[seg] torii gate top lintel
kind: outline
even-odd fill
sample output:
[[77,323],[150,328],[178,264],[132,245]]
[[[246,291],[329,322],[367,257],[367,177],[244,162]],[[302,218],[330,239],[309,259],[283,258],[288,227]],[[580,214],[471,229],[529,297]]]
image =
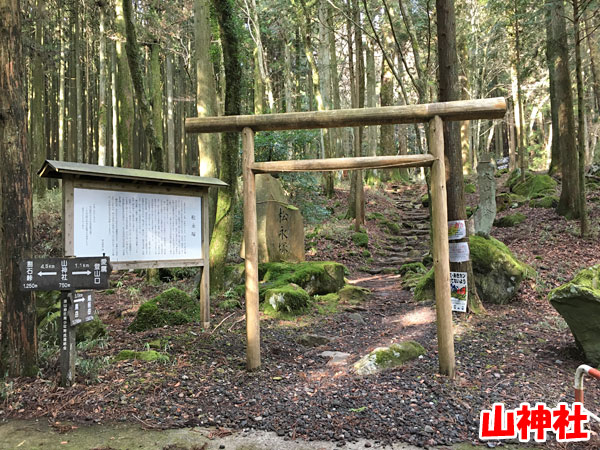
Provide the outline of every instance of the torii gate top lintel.
[[[506,111],[506,102],[504,98],[486,99],[388,107],[240,116],[200,117],[186,119],[185,128],[187,133],[242,132],[244,193],[244,227],[246,288],[245,293],[247,340],[247,366],[251,371],[261,366],[260,345],[259,294],[255,174],[303,171],[328,171],[332,170],[430,166],[431,170],[432,241],[433,250],[438,349],[440,373],[454,378],[455,363],[450,292],[450,279],[443,125],[443,121],[502,118]],[[265,131],[382,125],[429,122],[430,154],[342,158],[310,160],[255,162],[254,151],[254,132]]]

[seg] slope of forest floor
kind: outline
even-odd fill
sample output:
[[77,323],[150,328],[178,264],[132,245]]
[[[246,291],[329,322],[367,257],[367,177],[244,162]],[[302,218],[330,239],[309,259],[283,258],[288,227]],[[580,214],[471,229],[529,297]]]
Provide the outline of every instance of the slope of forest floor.
[[[578,237],[578,222],[565,220],[550,209],[517,207],[528,219],[514,228],[494,228],[491,235],[505,242],[516,255],[537,269],[538,279],[523,283],[514,302],[504,306],[487,304],[485,315],[455,314],[457,377],[453,382],[437,374],[435,311],[432,304],[414,302],[411,292],[401,289],[402,278],[395,271],[402,263],[420,259],[428,243],[428,212],[421,204],[424,185],[391,185],[367,188],[368,248],[357,248],[351,243],[352,223],[344,218],[348,192],[339,188],[327,204],[332,214],[327,222],[307,228],[307,258],[342,262],[349,268],[349,282],[371,289],[372,294],[364,304],[329,312],[317,311],[291,320],[262,319],[263,368],[251,374],[245,370],[245,326],[243,309],[219,309],[221,298],[213,299],[211,330],[204,331],[196,324],[131,333],[126,330],[141,302],[174,285],[191,293],[192,279],[151,286],[135,271],[113,275],[115,290],[98,293],[96,304],[100,318],[108,325],[109,338],[97,346],[80,349],[77,383],[70,388],[59,388],[57,354],[46,355],[39,378],[12,380],[1,388],[0,418],[46,418],[59,430],[63,421],[86,423],[135,422],[151,429],[197,426],[213,426],[215,437],[243,429],[268,430],[290,439],[329,440],[340,446],[360,438],[376,445],[400,441],[421,446],[448,445],[459,442],[482,443],[477,440],[480,411],[499,401],[512,408],[522,403],[573,401],[573,377],[576,367],[584,361],[565,323],[546,300],[549,290],[569,280],[579,269],[600,263],[600,191],[589,193],[593,235],[585,240]],[[426,347],[426,355],[400,368],[360,378],[351,371],[353,363],[373,348],[412,338]],[[109,360],[122,349],[144,350],[155,339],[160,339],[171,363],[129,361],[113,363]],[[328,336],[330,342],[314,349],[297,344],[298,337],[306,333]],[[585,404],[596,413],[600,410],[600,386],[588,386]],[[55,237],[57,224],[48,218],[36,231],[46,242]],[[600,441],[595,432],[591,442],[567,445],[548,442],[545,448],[598,448]],[[320,355],[326,350],[350,353],[346,363],[334,364]],[[410,225],[386,230],[385,220]],[[477,194],[468,194],[469,204],[477,204]],[[49,246],[40,239],[35,250]]]

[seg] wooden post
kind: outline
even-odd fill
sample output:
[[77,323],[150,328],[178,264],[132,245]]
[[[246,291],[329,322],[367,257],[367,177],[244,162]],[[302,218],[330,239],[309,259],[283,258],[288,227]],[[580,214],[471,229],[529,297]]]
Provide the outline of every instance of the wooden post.
[[74,291],[61,291],[61,303],[60,318],[61,324],[60,353],[61,386],[68,387],[72,385],[75,374],[75,366],[77,354],[76,347],[75,329],[71,327],[68,311],[72,307]]
[[201,319],[205,330],[209,328],[210,324],[210,295],[209,252],[210,237],[209,222],[208,193],[208,189],[205,189],[201,197],[202,211],[202,223],[201,227],[202,237],[202,245],[203,263],[200,287],[200,305]]
[[431,186],[433,242],[433,253],[435,284],[436,313],[439,365],[441,374],[454,378],[455,374],[455,360],[451,302],[448,233],[447,198],[446,189],[444,151],[443,120],[436,115],[429,123],[430,127],[430,151],[436,159],[431,167]]
[[243,206],[244,220],[245,262],[245,274],[246,278],[245,291],[247,342],[247,370],[254,370],[261,366],[260,343],[259,300],[258,281],[258,260],[256,199],[255,176],[252,170],[254,162],[254,130],[245,127],[242,131],[243,161],[243,194],[244,202]]

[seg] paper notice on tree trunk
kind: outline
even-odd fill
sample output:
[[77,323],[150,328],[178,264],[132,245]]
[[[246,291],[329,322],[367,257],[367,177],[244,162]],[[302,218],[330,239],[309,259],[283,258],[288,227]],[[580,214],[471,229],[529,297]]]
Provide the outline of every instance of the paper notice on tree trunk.
[[459,220],[455,221],[448,221],[448,240],[456,240],[464,238],[466,235],[466,226],[464,220]]
[[138,261],[202,259],[201,201],[200,197],[74,188],[74,226],[73,235],[75,256],[105,255],[110,256],[111,262],[130,261]]
[[456,243],[449,243],[449,256],[450,262],[465,262],[469,260],[470,255],[469,250],[469,246],[468,242],[460,242]]
[[450,272],[451,297],[452,309],[454,311],[462,312],[466,312],[467,310],[468,287],[467,286],[467,272]]

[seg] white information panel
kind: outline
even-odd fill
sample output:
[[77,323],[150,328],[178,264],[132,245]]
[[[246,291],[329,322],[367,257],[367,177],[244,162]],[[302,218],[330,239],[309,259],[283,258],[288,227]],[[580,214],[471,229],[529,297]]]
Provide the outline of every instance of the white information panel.
[[194,259],[202,259],[201,206],[202,199],[199,197],[74,188],[74,255],[80,257],[107,254],[113,262]]

